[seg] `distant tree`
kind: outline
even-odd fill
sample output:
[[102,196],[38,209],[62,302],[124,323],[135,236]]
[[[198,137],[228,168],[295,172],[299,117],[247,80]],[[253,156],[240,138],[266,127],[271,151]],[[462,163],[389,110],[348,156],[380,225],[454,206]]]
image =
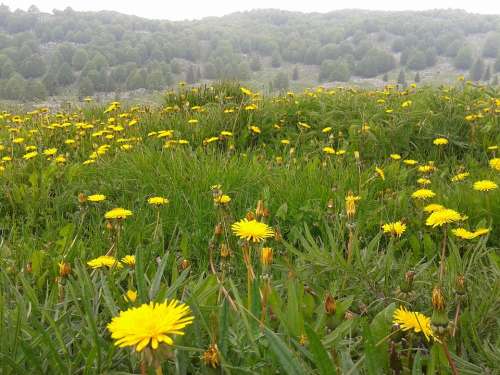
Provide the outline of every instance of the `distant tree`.
[[421,80],[419,72],[417,72],[414,78],[415,83],[419,83]]
[[422,70],[426,68],[427,67],[427,63],[426,56],[424,52],[420,50],[416,50],[410,58],[407,64],[408,68],[412,69],[413,70]]
[[356,65],[356,71],[360,76],[368,78],[378,76],[376,75],[382,74],[394,69],[395,65],[395,60],[393,55],[385,51],[373,48],[369,51],[368,51],[361,61]]
[[250,69],[255,72],[261,70],[262,66],[260,58],[258,55],[253,55],[250,62]]
[[173,74],[181,74],[182,70],[182,66],[178,59],[173,59],[170,64],[171,66],[171,70]]
[[493,68],[495,72],[500,72],[500,54],[495,61]]
[[165,85],[165,81],[161,70],[154,70],[148,74],[146,81],[146,88],[152,90],[159,90],[163,89]]
[[195,83],[195,78],[196,80],[194,66],[191,64],[190,64],[186,72],[185,79],[186,83],[191,84]]
[[405,48],[406,46],[403,38],[399,38],[395,39],[391,46],[392,51],[398,53],[398,52],[402,52]]
[[351,71],[348,63],[344,61],[340,60],[326,60],[322,62],[320,67],[319,82],[329,81],[333,81],[346,82],[350,79]]
[[292,73],[292,80],[295,81],[299,80],[299,71],[297,65],[295,65]]
[[44,100],[47,98],[48,94],[46,89],[42,82],[38,80],[29,80],[26,85],[25,90],[24,98],[27,100],[31,101],[36,100]]
[[43,59],[40,55],[36,54],[26,59],[22,64],[19,70],[25,78],[37,78],[43,76],[45,73],[47,68],[45,63]]
[[203,78],[208,79],[216,79],[217,77],[217,73],[216,68],[214,64],[210,62],[208,62],[208,63],[204,65],[203,74]]
[[284,90],[288,89],[289,85],[289,80],[288,75],[284,72],[281,71],[276,74],[273,80],[272,85],[275,90]]
[[471,68],[470,71],[470,79],[474,81],[479,81],[483,77],[485,69],[485,65],[483,60],[479,57],[474,63]]
[[25,93],[26,82],[22,76],[18,74],[14,74],[7,82],[5,89],[5,98],[12,100],[22,100]]
[[495,75],[493,79],[491,84],[493,85],[491,86],[498,86],[499,84],[499,80],[497,75]]
[[484,57],[494,58],[498,56],[500,52],[500,33],[493,33],[488,36],[483,47],[482,53]]
[[73,55],[72,60],[72,66],[76,71],[80,71],[84,68],[88,61],[88,55],[86,51],[82,49],[78,49]]
[[383,75],[382,79],[384,82],[388,82],[389,80],[388,73],[384,73],[384,75]]
[[426,67],[433,67],[437,62],[437,52],[435,48],[430,48],[426,50],[425,55],[426,63]]
[[94,85],[92,81],[88,77],[84,77],[79,80],[78,85],[78,94],[80,98],[88,96],[92,96],[94,93]]
[[49,95],[53,95],[57,93],[57,88],[59,85],[57,79],[57,73],[55,69],[50,69],[44,77],[43,76],[42,82],[47,91]]
[[0,79],[7,79],[11,77],[15,72],[14,65],[13,61],[7,56],[5,55],[0,55]]
[[140,69],[134,69],[129,75],[127,79],[126,86],[128,90],[136,90],[141,88],[145,88],[146,84],[145,79],[146,81],[146,76],[145,78]]
[[65,62],[61,66],[57,74],[57,81],[61,86],[65,86],[71,84],[75,81],[75,77],[73,73],[69,64]]
[[278,51],[274,51],[272,55],[272,59],[271,62],[272,67],[276,68],[280,67],[282,63],[282,59],[280,54]]
[[398,83],[399,84],[405,86],[406,84],[406,80],[404,70],[400,70],[397,81]]
[[238,66],[238,76],[237,78],[241,80],[249,80],[251,77],[251,70],[249,65],[246,61],[242,61]]
[[486,69],[482,78],[483,81],[488,82],[490,81],[491,77],[491,67],[489,64],[486,68]]
[[462,69],[463,70],[468,69],[472,66],[473,60],[473,53],[471,48],[467,46],[463,46],[458,52],[453,62],[454,62],[454,66],[458,69]]

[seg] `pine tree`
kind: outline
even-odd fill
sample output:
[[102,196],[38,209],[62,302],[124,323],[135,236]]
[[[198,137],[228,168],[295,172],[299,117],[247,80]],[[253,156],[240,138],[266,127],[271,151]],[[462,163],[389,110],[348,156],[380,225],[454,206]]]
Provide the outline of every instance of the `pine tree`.
[[414,79],[415,83],[419,83],[421,80],[419,72],[417,72]]
[[405,86],[406,85],[406,81],[405,74],[403,70],[400,70],[398,77],[398,81],[397,79],[398,84]]
[[388,82],[389,80],[388,73],[385,73],[382,78],[382,79],[384,82]]
[[485,69],[485,65],[483,60],[479,58],[474,62],[470,70],[470,79],[474,81],[480,81],[483,76]]
[[195,83],[195,73],[193,65],[190,65],[186,73],[186,75],[185,80],[187,84],[191,84]]
[[293,71],[292,75],[292,79],[293,81],[297,81],[299,78],[299,73],[297,65],[296,67],[295,65]]
[[491,77],[491,68],[489,64],[486,69],[482,78],[483,81],[488,82],[490,81]]

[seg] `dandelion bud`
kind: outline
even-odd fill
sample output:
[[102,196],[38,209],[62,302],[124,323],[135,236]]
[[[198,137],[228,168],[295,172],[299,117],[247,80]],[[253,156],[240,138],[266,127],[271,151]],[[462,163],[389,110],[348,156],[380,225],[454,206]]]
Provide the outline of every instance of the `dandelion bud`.
[[434,309],[435,310],[439,311],[443,311],[445,308],[445,303],[442,288],[439,286],[435,286],[432,292],[432,305]]
[[214,231],[214,235],[217,237],[221,236],[223,232],[223,227],[221,223],[218,223],[215,227]]
[[463,294],[465,293],[465,277],[462,275],[458,275],[455,280],[455,288],[458,294]]
[[187,269],[190,265],[190,261],[188,259],[184,259],[182,260],[180,265],[182,270],[183,270]]
[[207,367],[209,366],[215,369],[216,368],[218,367],[220,362],[219,357],[219,353],[218,348],[216,344],[211,344],[208,349],[204,352],[201,358],[204,363]]
[[299,344],[303,346],[307,345],[308,342],[307,337],[306,335],[302,334],[301,336],[300,334],[299,340]]
[[263,266],[267,266],[271,265],[273,258],[273,252],[272,248],[268,247],[263,247],[261,251],[261,263]]
[[354,320],[355,316],[354,313],[349,310],[347,310],[344,315],[345,320]]
[[255,216],[253,212],[249,211],[245,216],[246,219],[250,221],[255,219]]
[[333,199],[329,199],[327,205],[328,210],[333,210],[334,206],[334,202]]
[[60,264],[59,262],[59,276],[62,277],[68,277],[71,272],[71,268],[70,264],[65,262],[61,262]]
[[331,315],[331,314],[335,314],[336,310],[336,301],[334,297],[329,293],[327,294],[325,301],[324,306],[326,314]]
[[25,269],[27,273],[32,273],[33,269],[32,268],[32,263],[30,262],[29,261],[26,265]]
[[282,236],[281,232],[277,227],[274,231],[274,238],[276,241],[280,241],[282,240]]
[[230,256],[230,249],[228,245],[224,243],[221,245],[220,252],[221,257],[225,258]]
[[113,224],[109,221],[107,221],[106,224],[106,229],[110,231],[113,230]]
[[78,196],[78,200],[80,204],[82,204],[86,202],[87,200],[87,198],[85,194],[81,193]]
[[264,210],[265,208],[263,200],[259,200],[257,204],[256,210],[255,213],[256,216],[259,217],[263,216]]
[[137,292],[132,290],[128,290],[125,294],[124,297],[125,301],[127,301],[133,303],[136,301],[137,297]]

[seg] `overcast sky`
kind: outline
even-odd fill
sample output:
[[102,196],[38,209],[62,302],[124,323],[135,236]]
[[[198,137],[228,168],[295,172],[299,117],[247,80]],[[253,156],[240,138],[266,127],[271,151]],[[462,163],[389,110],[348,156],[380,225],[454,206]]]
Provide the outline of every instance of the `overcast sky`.
[[41,10],[49,12],[55,9],[61,10],[69,6],[75,10],[82,11],[114,10],[123,13],[149,18],[174,20],[197,19],[209,16],[220,16],[234,12],[260,8],[271,8],[307,12],[325,12],[341,9],[403,10],[424,10],[442,8],[464,9],[470,12],[486,14],[500,14],[500,0],[420,0],[416,1],[382,0],[377,1],[369,0],[330,1],[322,0],[291,1],[287,0],[256,0],[245,2],[234,0],[193,1],[189,0],[143,0],[139,1],[109,0],[41,0],[37,3],[32,0],[0,0],[4,4],[8,5],[12,10],[19,8],[25,10],[33,3]]

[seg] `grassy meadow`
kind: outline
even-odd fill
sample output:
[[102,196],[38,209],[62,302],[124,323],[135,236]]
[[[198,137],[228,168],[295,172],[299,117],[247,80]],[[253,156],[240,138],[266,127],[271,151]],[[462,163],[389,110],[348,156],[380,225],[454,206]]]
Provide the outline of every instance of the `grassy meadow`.
[[[454,87],[386,87],[381,90],[322,88],[268,98],[231,82],[195,88],[180,85],[177,91],[166,93],[163,106],[111,103],[103,108],[86,97],[86,101],[60,111],[42,108],[20,113],[0,112],[0,374],[496,374],[500,374],[500,229],[500,91],[460,81]],[[148,314],[142,305],[176,299],[189,308],[176,317],[168,311]],[[129,341],[118,347],[112,320],[127,311],[137,312],[122,331]],[[183,314],[194,319],[180,321]]]

